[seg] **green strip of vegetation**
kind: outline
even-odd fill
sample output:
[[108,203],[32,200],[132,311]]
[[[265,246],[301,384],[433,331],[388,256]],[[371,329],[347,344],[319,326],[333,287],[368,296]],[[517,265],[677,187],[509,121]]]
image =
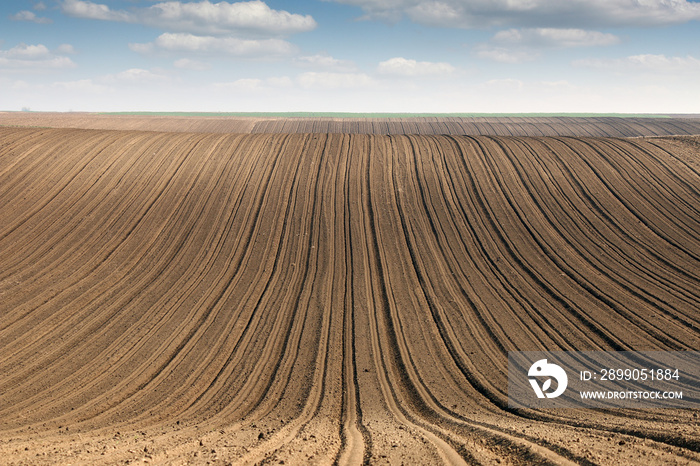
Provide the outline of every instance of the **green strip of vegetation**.
[[659,114],[634,114],[612,113],[358,113],[336,112],[101,112],[105,115],[131,115],[154,116],[186,116],[219,117],[223,116],[269,118],[402,118],[433,117],[437,118],[452,117],[462,117],[466,118],[477,117],[607,117],[630,118],[671,118],[667,115]]

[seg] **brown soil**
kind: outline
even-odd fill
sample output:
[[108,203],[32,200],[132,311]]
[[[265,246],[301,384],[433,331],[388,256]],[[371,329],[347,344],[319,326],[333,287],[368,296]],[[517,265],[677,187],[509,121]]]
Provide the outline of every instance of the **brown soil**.
[[507,407],[507,351],[516,350],[697,350],[700,346],[700,138],[604,138],[327,134],[215,134],[0,127],[0,464],[248,464],[369,463],[570,464],[688,464],[700,462],[700,421],[697,410],[512,410]]
[[440,117],[390,118],[305,118],[210,116],[113,115],[92,113],[0,112],[0,125],[64,128],[104,129],[179,132],[228,133],[332,133],[355,134],[391,134],[529,136],[618,137],[664,136],[673,135],[700,135],[700,118],[561,117]]

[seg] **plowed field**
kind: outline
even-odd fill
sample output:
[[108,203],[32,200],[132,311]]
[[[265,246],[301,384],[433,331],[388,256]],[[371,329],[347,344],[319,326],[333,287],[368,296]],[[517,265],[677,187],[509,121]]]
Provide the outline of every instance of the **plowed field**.
[[506,403],[508,350],[697,350],[700,346],[700,139],[691,137],[640,139],[545,137],[325,134],[212,134],[0,127],[0,464],[233,463],[514,464],[684,464],[700,462],[700,421],[696,410],[511,410]]
[[631,137],[681,135],[700,135],[700,118],[576,117],[422,117],[400,118],[340,118],[320,117],[316,118],[298,117],[291,118],[271,117],[140,115],[120,115],[79,113],[0,112],[0,125],[29,126],[63,128],[134,130],[151,131],[222,133],[303,133],[390,134],[528,136]]

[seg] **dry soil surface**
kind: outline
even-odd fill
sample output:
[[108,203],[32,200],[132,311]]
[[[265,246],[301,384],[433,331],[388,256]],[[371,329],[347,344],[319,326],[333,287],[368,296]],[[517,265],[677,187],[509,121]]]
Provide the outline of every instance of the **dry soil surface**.
[[150,131],[220,133],[326,133],[349,134],[390,134],[528,136],[620,137],[664,136],[675,135],[700,135],[700,116],[691,117],[649,118],[625,117],[422,117],[400,118],[365,118],[297,117],[189,116],[134,114],[119,115],[94,113],[0,112],[0,125],[64,128],[135,130]]
[[326,464],[330,463],[413,464],[697,464],[700,460],[700,421],[697,410],[513,410],[507,404],[507,351],[517,350],[697,350],[700,346],[700,159],[699,138],[610,138],[325,134],[216,134],[0,127],[0,464]]

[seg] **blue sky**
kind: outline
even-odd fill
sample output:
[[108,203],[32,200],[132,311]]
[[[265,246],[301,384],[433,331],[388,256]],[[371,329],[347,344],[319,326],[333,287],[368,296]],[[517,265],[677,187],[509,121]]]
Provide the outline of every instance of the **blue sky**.
[[91,111],[205,111],[490,112],[700,113],[700,2],[681,0],[366,0],[233,1],[73,0],[19,0],[0,2],[0,110]]

